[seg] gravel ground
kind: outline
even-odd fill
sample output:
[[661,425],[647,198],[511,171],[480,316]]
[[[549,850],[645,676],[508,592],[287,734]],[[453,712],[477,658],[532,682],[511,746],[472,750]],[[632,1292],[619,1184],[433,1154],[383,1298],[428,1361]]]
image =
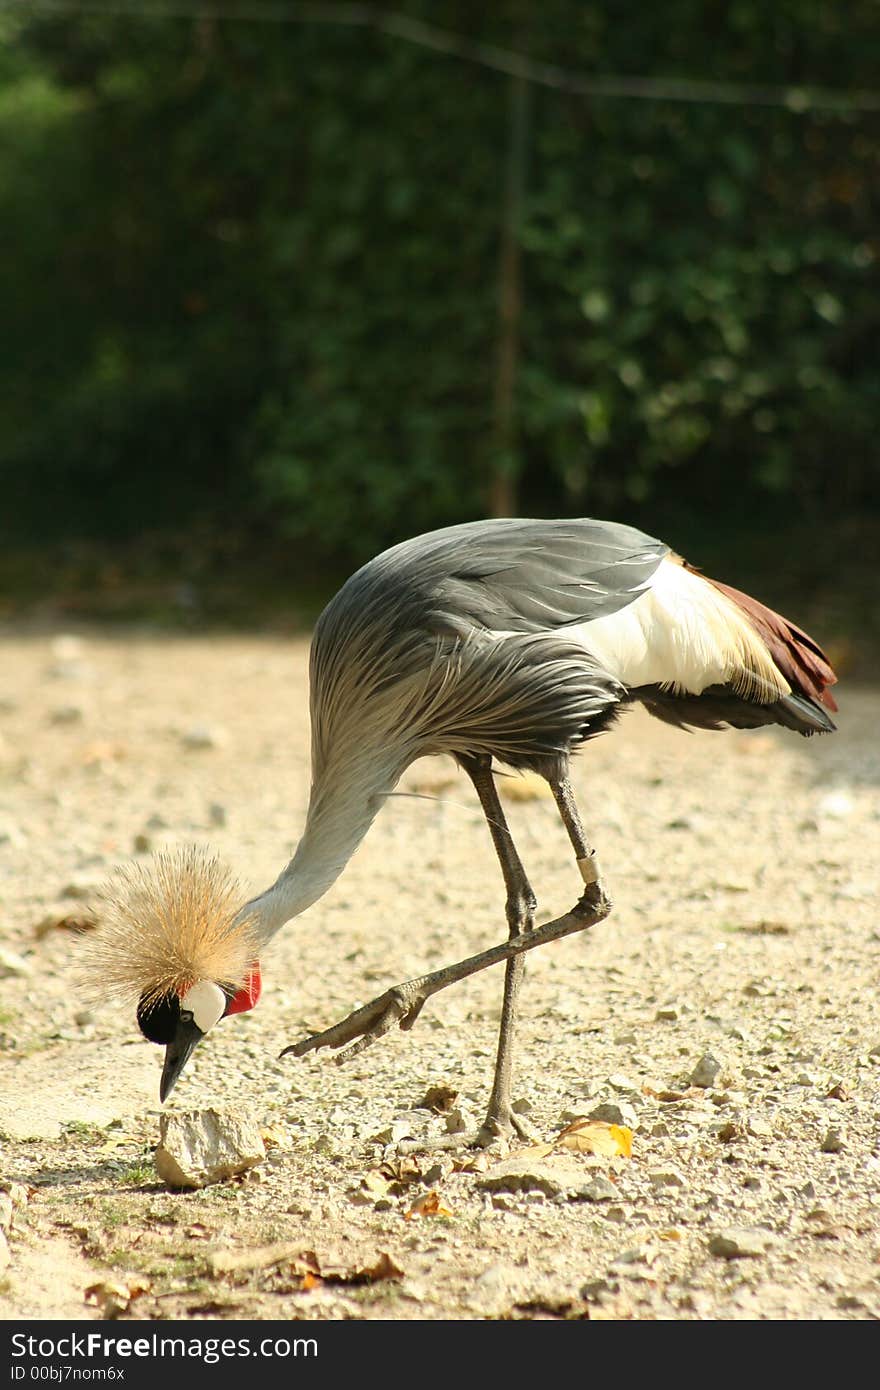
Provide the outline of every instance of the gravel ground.
[[[142,1041],[128,1013],[86,1005],[75,981],[79,939],[73,930],[97,884],[122,860],[188,842],[213,848],[255,889],[267,885],[292,851],[305,810],[308,785],[307,642],[282,638],[5,634],[0,667],[0,1183],[0,1309],[5,1317],[507,1318],[860,1319],[880,1317],[880,1016],[876,991],[880,693],[845,687],[838,735],[805,741],[783,731],[684,735],[635,712],[576,761],[575,784],[616,904],[611,918],[591,931],[529,955],[514,1083],[521,1111],[545,1145],[486,1154],[400,1151],[480,1118],[488,1095],[502,980],[495,968],[434,997],[410,1034],[394,1033],[343,1068],[328,1053],[278,1060],[280,1050],[397,982],[484,948],[506,936],[500,876],[473,792],[451,763],[429,760],[412,767],[403,785],[422,797],[390,800],[338,885],[278,939],[264,962],[265,994],[256,1012],[224,1022],[194,1056],[167,1109],[234,1108],[261,1125],[268,1156],[247,1175],[192,1192],[170,1191],[155,1173],[161,1050]],[[580,885],[553,803],[527,779],[503,780],[512,826],[546,918],[572,905]],[[632,1131],[632,1156],[580,1153],[561,1132],[577,1117],[593,1115]],[[435,1111],[419,1104],[436,1087]]]

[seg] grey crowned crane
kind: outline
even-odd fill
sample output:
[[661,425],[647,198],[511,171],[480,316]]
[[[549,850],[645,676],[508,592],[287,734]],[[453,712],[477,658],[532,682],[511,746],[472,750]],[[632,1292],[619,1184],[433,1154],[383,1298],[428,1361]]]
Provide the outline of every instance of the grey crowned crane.
[[[195,854],[160,859],[152,870],[130,869],[108,895],[92,961],[106,991],[136,997],[138,1022],[145,1037],[166,1046],[160,1098],[169,1095],[194,1047],[221,1017],[254,1007],[260,991],[260,956],[279,928],[314,904],[337,879],[405,769],[421,755],[451,754],[475,786],[499,860],[506,891],[507,940],[476,956],[392,988],[333,1027],[284,1050],[300,1054],[329,1045],[351,1057],[395,1026],[410,1028],[429,995],[495,962],[506,962],[495,1077],[480,1143],[519,1127],[510,1105],[512,1043],[524,951],[595,924],[611,910],[595,855],[581,821],[569,780],[570,755],[635,703],[676,726],[712,729],[781,725],[805,736],[832,731],[834,671],[815,640],[762,603],[699,572],[663,543],[630,527],[606,521],[498,519],[460,525],[416,537],[379,554],[348,580],[320,615],[311,646],[312,783],[306,823],[294,856],[271,887],[244,905],[222,867]],[[571,912],[535,929],[536,902],[495,788],[493,760],[515,769],[531,769],[548,781],[583,881],[583,892]]]

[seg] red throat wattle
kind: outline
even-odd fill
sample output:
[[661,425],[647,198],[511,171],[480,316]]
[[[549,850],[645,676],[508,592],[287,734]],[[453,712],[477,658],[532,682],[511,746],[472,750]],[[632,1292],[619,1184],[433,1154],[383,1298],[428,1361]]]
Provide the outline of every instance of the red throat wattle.
[[250,968],[244,985],[232,998],[226,1008],[224,1016],[248,1011],[255,1007],[260,997],[262,986],[260,963],[256,961]]

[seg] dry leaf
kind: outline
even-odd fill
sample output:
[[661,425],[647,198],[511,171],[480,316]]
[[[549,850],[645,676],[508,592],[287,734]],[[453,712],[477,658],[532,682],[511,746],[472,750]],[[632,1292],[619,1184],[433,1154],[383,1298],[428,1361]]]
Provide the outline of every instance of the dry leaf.
[[40,941],[55,930],[64,930],[81,933],[93,930],[97,924],[96,919],[84,910],[80,904],[59,904],[47,912],[34,928],[34,936]]
[[79,752],[79,761],[85,766],[94,766],[105,762],[122,760],[128,756],[128,749],[126,745],[117,741],[102,740],[90,743],[81,748]]
[[441,1205],[439,1194],[436,1189],[432,1189],[414,1202],[410,1209],[404,1215],[404,1220],[410,1220],[415,1216],[424,1217],[433,1216],[452,1217],[453,1211]]
[[302,1251],[299,1246],[291,1243],[282,1242],[271,1245],[242,1250],[218,1250],[210,1253],[208,1261],[212,1273],[217,1274],[239,1273],[244,1271],[264,1269],[284,1263],[293,1266],[295,1273],[300,1272],[295,1266],[301,1265],[303,1275],[309,1268],[314,1272],[317,1267],[317,1258],[313,1251]]
[[556,1144],[550,1143],[541,1143],[530,1146],[524,1150],[520,1156],[528,1159],[532,1161],[537,1161],[551,1154],[554,1150]]
[[376,1200],[384,1198],[388,1193],[390,1182],[381,1172],[373,1170],[366,1173],[361,1181],[361,1188],[371,1199]]
[[285,1151],[290,1149],[291,1145],[289,1134],[285,1127],[279,1124],[265,1124],[260,1130],[263,1141],[267,1148],[276,1147]]
[[381,1252],[375,1264],[370,1266],[365,1266],[346,1277],[341,1278],[339,1282],[352,1283],[373,1283],[390,1279],[400,1279],[406,1277],[403,1269],[399,1267],[387,1252]]
[[416,1108],[426,1108],[437,1114],[450,1112],[458,1095],[458,1091],[447,1085],[437,1085],[429,1088],[421,1101],[417,1103]]
[[422,1167],[414,1156],[402,1156],[388,1159],[380,1165],[379,1173],[396,1184],[403,1185],[409,1184],[420,1179],[422,1175]]
[[134,1300],[150,1290],[151,1286],[150,1281],[136,1277],[132,1277],[121,1281],[102,1281],[87,1287],[84,1294],[85,1302],[96,1306],[100,1309],[102,1317],[109,1319],[115,1318],[128,1311],[130,1305]]
[[630,1158],[632,1153],[632,1132],[628,1127],[604,1122],[585,1119],[578,1119],[569,1124],[556,1139],[554,1147],[561,1148],[574,1152],[597,1155],[603,1157],[623,1157]]

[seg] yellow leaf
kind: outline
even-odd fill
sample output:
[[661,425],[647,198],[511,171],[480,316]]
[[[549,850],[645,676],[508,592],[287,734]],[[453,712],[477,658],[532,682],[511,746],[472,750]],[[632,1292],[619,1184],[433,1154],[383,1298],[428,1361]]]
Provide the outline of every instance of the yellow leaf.
[[441,1205],[439,1193],[434,1188],[416,1201],[405,1215],[407,1221],[416,1216],[432,1216],[449,1217],[453,1215],[452,1211]]
[[555,1147],[561,1147],[570,1151],[607,1157],[621,1157],[630,1158],[632,1153],[632,1132],[628,1127],[604,1122],[578,1118],[565,1128],[555,1141]]

